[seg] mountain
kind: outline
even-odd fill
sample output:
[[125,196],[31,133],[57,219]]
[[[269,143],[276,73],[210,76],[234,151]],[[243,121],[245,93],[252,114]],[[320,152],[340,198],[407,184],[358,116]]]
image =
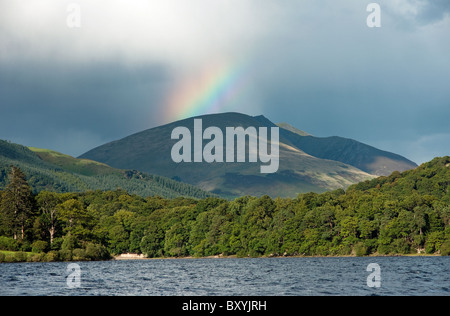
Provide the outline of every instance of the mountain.
[[[287,123],[280,123],[275,124],[281,128],[280,133],[291,145],[314,157],[342,162],[357,168],[372,175],[381,176],[387,176],[396,171],[402,172],[408,170],[416,168],[417,164],[400,155],[378,149],[369,145],[350,139],[336,136],[328,137],[316,137],[292,126]],[[263,120],[267,120],[271,125],[272,123],[263,117],[257,117]]]
[[354,166],[367,173],[379,176],[385,176],[389,175],[394,171],[402,172],[417,167],[415,163],[399,155],[389,152],[383,151],[373,147],[354,140],[335,136],[331,137],[322,138],[306,135],[303,137],[295,137],[295,139],[291,139],[295,146],[307,153],[318,158],[327,159],[338,161]]
[[11,165],[15,165],[24,171],[28,181],[35,193],[45,190],[59,192],[81,192],[89,190],[114,190],[118,188],[124,189],[131,194],[136,194],[144,197],[158,195],[162,197],[171,198],[182,196],[198,198],[203,198],[213,195],[191,185],[178,182],[161,176],[151,175],[135,170],[120,170],[98,162],[86,159],[79,159],[50,150],[24,146],[0,140],[0,189],[6,188]]
[[284,123],[277,123],[276,125],[279,127],[294,133],[299,135],[302,136],[313,136],[308,133],[302,130],[298,129],[287,123],[283,122]]
[[[171,149],[179,140],[171,140],[171,133],[177,127],[183,126],[193,131],[195,119],[202,119],[203,129],[214,125],[224,131],[229,127],[265,127],[269,128],[278,126],[263,116],[250,116],[238,113],[222,113],[195,117],[152,128],[100,146],[89,151],[79,157],[105,163],[116,168],[125,169],[134,169],[171,178],[198,186],[204,190],[225,196],[233,197],[243,195],[292,197],[303,192],[322,192],[339,188],[345,188],[354,183],[373,178],[378,171],[389,172],[414,168],[415,164],[400,156],[382,151],[356,141],[338,137],[326,138],[317,138],[286,124],[280,124],[279,135],[279,170],[272,174],[260,174],[260,163],[208,163],[204,162],[176,163],[171,160]],[[190,151],[193,156],[194,145]],[[209,141],[202,141],[204,145]]]

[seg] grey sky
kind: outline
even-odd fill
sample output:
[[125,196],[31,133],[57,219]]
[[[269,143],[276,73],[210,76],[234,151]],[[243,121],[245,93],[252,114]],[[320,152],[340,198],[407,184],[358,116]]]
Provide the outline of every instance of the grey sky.
[[[76,156],[96,146],[166,122],[167,118],[162,116],[170,96],[176,93],[180,78],[193,78],[209,63],[246,59],[252,66],[246,85],[228,109],[255,115],[263,114],[274,122],[286,122],[317,136],[340,136],[352,138],[405,156],[419,164],[437,156],[450,155],[450,39],[450,0],[379,0],[382,28],[368,28],[366,24],[368,1],[303,0],[289,1],[232,0],[96,1],[5,0],[0,3],[0,138],[27,145],[52,149]],[[66,22],[68,16],[67,5],[72,2],[79,4],[81,11],[81,28],[68,28]]]
[[413,4],[419,6],[419,8],[416,16],[419,22],[423,24],[427,24],[431,23],[438,22],[450,13],[450,1],[444,0],[410,0]]

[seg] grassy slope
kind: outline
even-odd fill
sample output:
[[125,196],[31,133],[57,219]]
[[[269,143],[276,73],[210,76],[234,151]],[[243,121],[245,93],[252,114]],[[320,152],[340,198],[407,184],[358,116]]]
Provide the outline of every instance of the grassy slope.
[[78,159],[71,156],[67,155],[51,150],[32,147],[27,147],[32,151],[38,155],[41,159],[52,164],[60,167],[67,171],[87,176],[105,175],[116,174],[121,174],[122,172],[118,169],[113,168],[105,164],[91,160],[87,159]]
[[27,176],[27,180],[32,187],[34,192],[45,190],[59,192],[81,192],[89,190],[114,190],[118,188],[124,189],[130,193],[145,196],[152,196],[157,195],[168,198],[172,198],[180,196],[199,198],[210,196],[210,194],[190,185],[178,182],[162,177],[129,170],[119,170],[97,162],[84,159],[79,159],[50,150],[34,148],[30,149],[24,146],[0,140],[0,190],[6,187],[8,180],[8,175],[11,165],[15,165],[23,170]]

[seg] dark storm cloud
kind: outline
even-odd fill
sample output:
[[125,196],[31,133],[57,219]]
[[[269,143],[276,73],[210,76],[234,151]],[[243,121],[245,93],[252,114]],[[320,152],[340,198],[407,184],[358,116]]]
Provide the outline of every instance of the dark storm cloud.
[[387,13],[395,22],[396,26],[402,29],[415,32],[419,29],[425,27],[436,24],[441,22],[450,16],[450,1],[446,0],[385,0],[380,2],[382,6],[383,11]]
[[0,129],[1,137],[15,141],[26,140],[26,145],[58,149],[68,154],[79,155],[104,141],[110,141],[153,126],[157,123],[157,119],[152,119],[151,112],[160,106],[161,98],[165,88],[161,83],[166,76],[164,70],[157,66],[126,67],[118,63],[109,62],[84,65],[70,65],[58,63],[40,64],[24,64],[2,65],[0,69],[0,102],[3,114],[0,118]]
[[450,1],[446,0],[423,0],[419,1],[415,0],[414,1],[419,7],[417,17],[417,19],[420,23],[427,24],[439,21],[443,19],[446,16],[450,14]]
[[[398,21],[404,17],[387,10],[388,2],[382,2],[382,28],[370,29],[363,22],[364,15],[343,13],[332,16],[325,13],[317,14],[317,19],[308,24],[307,32],[302,32],[302,28],[297,28],[297,36],[272,42],[266,53],[265,70],[260,77],[263,94],[264,112],[269,118],[278,121],[285,121],[317,136],[337,135],[351,138],[401,154],[419,163],[429,160],[438,155],[448,155],[448,143],[441,140],[450,139],[450,125],[445,122],[450,115],[450,90],[446,87],[450,72],[450,42],[443,40],[447,34],[448,20],[439,28],[425,28],[419,32],[414,28],[398,28]],[[336,9],[332,12],[340,12],[336,1]],[[274,82],[273,78],[277,78],[279,83]],[[361,12],[366,10],[362,5]],[[399,10],[401,6],[392,8]]]
[[423,162],[436,156],[449,154],[450,126],[446,120],[450,115],[450,82],[449,0],[380,0],[382,27],[373,29],[366,26],[368,1],[345,1],[323,0],[287,1],[233,0],[166,0],[122,2],[78,0],[81,8],[81,29],[71,29],[66,26],[68,0],[56,3],[51,0],[0,0],[0,137],[27,145],[52,149],[77,156],[91,148],[165,122],[159,116],[167,104],[168,97],[176,95],[178,79],[194,76],[210,64],[226,61],[233,65],[234,58],[250,60],[254,68],[239,102],[232,110],[254,115],[264,115],[274,122],[284,121],[318,136],[338,135],[351,138],[401,154],[417,162]]

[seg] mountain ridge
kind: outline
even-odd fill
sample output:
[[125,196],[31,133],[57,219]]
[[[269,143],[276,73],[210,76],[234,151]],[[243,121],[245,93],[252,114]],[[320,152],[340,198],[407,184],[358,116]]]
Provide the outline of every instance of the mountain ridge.
[[[296,139],[296,145],[307,153],[319,158],[328,159],[339,161],[352,165],[366,172],[379,176],[386,176],[395,171],[402,172],[417,167],[417,164],[397,154],[379,149],[352,139],[337,136],[325,137],[303,136]],[[357,151],[357,155],[353,154]]]
[[[86,158],[105,163],[116,168],[139,170],[172,178],[195,185],[207,191],[230,196],[250,195],[291,196],[311,191],[319,193],[328,190],[347,187],[352,184],[369,179],[375,176],[352,165],[358,163],[368,171],[380,169],[387,173],[394,171],[388,166],[398,160],[401,171],[418,166],[405,158],[398,155],[388,153],[359,142],[339,137],[333,138],[344,150],[340,153],[335,145],[331,153],[326,150],[330,138],[321,139],[313,136],[302,136],[294,131],[283,128],[279,128],[280,154],[280,168],[275,174],[261,175],[257,170],[260,164],[250,163],[236,163],[232,164],[220,163],[175,163],[171,160],[170,149],[177,142],[171,139],[171,131],[176,127],[183,126],[193,131],[194,119],[202,119],[204,129],[213,125],[223,130],[227,127],[278,127],[263,115],[251,116],[235,112],[201,115],[154,127],[105,144],[92,149],[78,158]],[[358,150],[357,158],[350,159],[352,144]],[[381,157],[384,168],[380,167],[375,161]],[[311,146],[311,142],[318,145],[318,147]],[[366,151],[370,154],[361,155]],[[375,162],[375,166],[369,165]]]

